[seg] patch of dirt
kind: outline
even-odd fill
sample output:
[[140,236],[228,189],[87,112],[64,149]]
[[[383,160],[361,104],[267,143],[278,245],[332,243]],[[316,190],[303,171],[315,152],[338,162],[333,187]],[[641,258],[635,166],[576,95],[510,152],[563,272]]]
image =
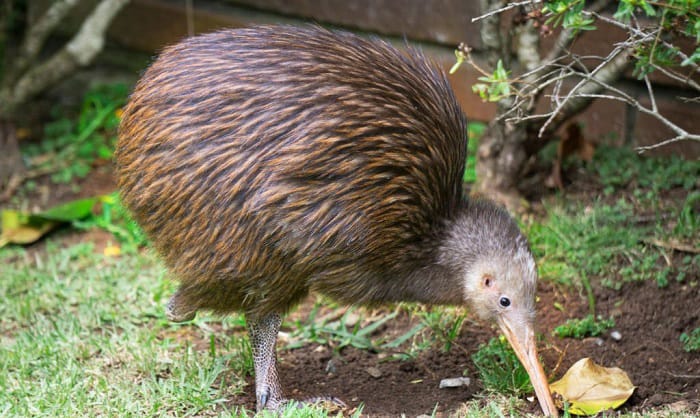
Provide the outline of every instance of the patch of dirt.
[[[681,283],[673,281],[666,288],[660,288],[652,281],[628,283],[619,291],[600,289],[596,290],[597,313],[605,317],[613,316],[615,320],[615,329],[623,337],[617,342],[607,333],[600,338],[592,338],[581,340],[567,340],[568,345],[562,366],[566,371],[578,358],[590,357],[600,364],[619,367],[626,371],[637,388],[622,410],[640,412],[652,407],[671,404],[683,400],[688,401],[690,410],[700,412],[700,353],[688,353],[683,350],[678,337],[684,332],[689,332],[700,324],[700,286],[697,276]],[[545,311],[544,316],[550,315]]]
[[[605,367],[619,367],[626,371],[637,388],[631,399],[619,410],[623,412],[639,412],[681,401],[687,401],[687,412],[700,411],[700,354],[683,352],[679,339],[680,334],[697,326],[700,320],[700,287],[689,285],[690,279],[682,283],[671,282],[667,288],[659,288],[651,281],[626,284],[620,291],[604,288],[596,289],[597,313],[605,317],[614,317],[616,326],[600,337],[580,340],[559,338],[551,335],[551,330],[570,318],[581,318],[587,314],[588,308],[584,297],[571,291],[565,291],[548,283],[540,283],[538,309],[538,325],[545,338],[539,348],[547,370],[558,379],[577,360],[588,356]],[[348,347],[335,356],[329,348],[313,344],[300,349],[279,351],[280,373],[287,395],[299,399],[322,395],[332,395],[340,398],[353,408],[364,402],[364,413],[370,417],[431,414],[437,404],[438,416],[446,416],[483,389],[470,357],[481,345],[498,334],[490,325],[467,319],[455,346],[447,354],[436,346],[411,361],[383,361],[380,355]],[[444,378],[461,376],[463,372],[473,380],[469,387],[456,389],[438,389],[439,381]],[[245,406],[252,410],[255,406],[254,383],[251,375],[244,393],[232,399],[232,404]],[[409,318],[402,316],[391,323],[383,332],[410,327]],[[538,403],[525,400],[523,413],[539,413]],[[609,334],[617,330],[623,337],[616,342]],[[370,368],[377,368],[382,374],[374,378],[369,372]],[[555,301],[568,309],[566,313],[554,308]]]

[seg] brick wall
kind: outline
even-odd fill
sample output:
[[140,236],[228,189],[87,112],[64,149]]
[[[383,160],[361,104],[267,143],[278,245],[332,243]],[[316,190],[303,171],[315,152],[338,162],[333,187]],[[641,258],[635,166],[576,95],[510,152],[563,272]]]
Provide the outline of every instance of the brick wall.
[[[191,1],[195,5],[192,16],[186,13],[184,0],[133,0],[115,20],[110,31],[111,39],[129,48],[153,52],[188,35],[188,26],[196,33],[205,32],[224,27],[239,27],[253,24],[317,22],[391,37],[400,44],[404,38],[420,42],[424,51],[447,70],[454,62],[454,46],[464,40],[478,51],[480,43],[477,24],[471,23],[471,18],[479,15],[478,2],[459,0],[250,0]],[[620,102],[598,101],[576,119],[583,124],[585,135],[594,141],[630,145],[649,145],[674,136],[670,130],[654,119]],[[700,105],[682,102],[676,96],[693,93],[679,90],[677,84],[663,76],[654,75],[660,111],[689,132],[700,132]],[[470,89],[479,74],[464,65],[458,73],[449,77],[468,119],[487,121],[494,116],[495,106],[481,101]],[[624,38],[624,33],[613,27],[599,26],[599,30],[588,33],[573,46],[574,53],[606,55],[611,44]],[[659,149],[657,153],[665,154],[674,153],[693,159],[700,157],[700,143],[686,141]],[[647,101],[645,88],[629,75],[623,86],[643,102]],[[542,40],[542,48],[547,49],[555,37],[549,37]],[[86,11],[89,7],[91,0],[82,4]]]

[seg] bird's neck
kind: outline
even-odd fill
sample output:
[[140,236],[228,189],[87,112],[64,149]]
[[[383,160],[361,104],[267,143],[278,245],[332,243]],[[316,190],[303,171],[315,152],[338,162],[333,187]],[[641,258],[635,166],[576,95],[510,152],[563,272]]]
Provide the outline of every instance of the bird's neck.
[[449,267],[433,263],[416,270],[404,277],[397,288],[399,289],[397,301],[410,301],[427,304],[436,305],[457,305],[464,304],[465,299],[463,285],[459,273],[450,270]]
[[468,297],[470,285],[466,282],[474,277],[469,273],[480,263],[489,261],[520,234],[518,228],[508,213],[491,202],[482,200],[463,201],[451,219],[445,220],[440,232],[433,239],[426,243],[421,252],[430,256],[422,262],[420,266],[398,281],[397,292],[401,299],[431,304],[464,304]]

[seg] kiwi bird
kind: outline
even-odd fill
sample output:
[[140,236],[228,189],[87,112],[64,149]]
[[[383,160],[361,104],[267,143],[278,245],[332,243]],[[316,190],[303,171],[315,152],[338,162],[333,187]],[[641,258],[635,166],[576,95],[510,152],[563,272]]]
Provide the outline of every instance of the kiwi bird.
[[346,304],[369,305],[401,301],[471,306],[478,315],[497,322],[528,372],[545,415],[557,415],[537,353],[534,330],[537,271],[526,239],[508,214],[489,201],[467,199],[462,189],[467,143],[465,119],[445,76],[416,49],[400,50],[383,41],[317,27],[265,26],[228,30],[192,37],[164,49],[139,80],[123,112],[115,155],[117,179],[122,199],[180,285],[165,309],[170,320],[191,320],[200,309],[223,314],[244,311],[254,359],[257,409],[276,409],[286,401],[278,377],[275,347],[282,316],[311,291],[320,292]]

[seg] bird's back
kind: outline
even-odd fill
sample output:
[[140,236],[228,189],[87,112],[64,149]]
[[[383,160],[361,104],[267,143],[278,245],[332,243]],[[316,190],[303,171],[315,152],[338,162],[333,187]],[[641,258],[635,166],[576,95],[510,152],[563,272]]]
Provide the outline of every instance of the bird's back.
[[466,123],[445,77],[414,50],[399,51],[386,43],[313,27],[270,27],[221,31],[189,39],[166,49],[144,74],[124,111],[116,154],[118,179],[122,198],[174,273],[205,307],[219,311],[242,308],[263,311],[291,305],[311,287],[342,298],[360,294],[418,263],[438,226],[455,211],[461,199],[461,182],[466,154]]

